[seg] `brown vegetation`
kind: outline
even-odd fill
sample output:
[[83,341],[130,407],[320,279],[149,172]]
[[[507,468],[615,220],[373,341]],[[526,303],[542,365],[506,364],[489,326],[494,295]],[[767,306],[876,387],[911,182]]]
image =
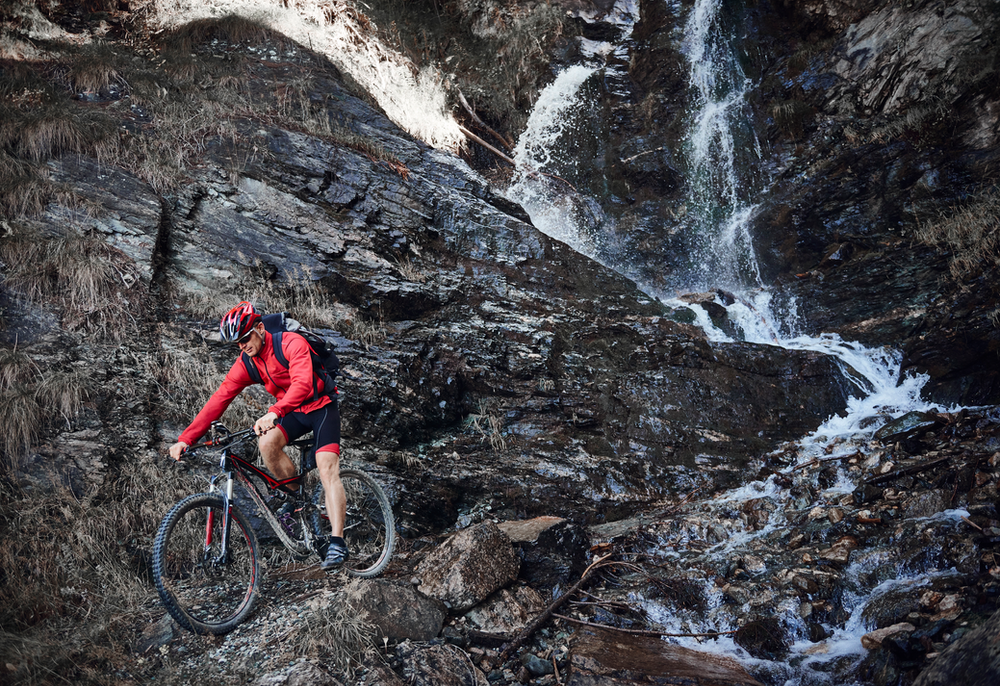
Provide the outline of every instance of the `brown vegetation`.
[[145,296],[134,263],[125,255],[98,237],[70,232],[62,236],[44,237],[28,233],[8,238],[0,244],[0,258],[10,266],[3,281],[26,301],[38,304],[51,304],[61,315],[63,325],[69,329],[84,329],[114,340],[119,340],[139,329],[136,314]]
[[948,251],[950,258],[950,270],[953,277],[960,281],[985,269],[995,269],[1000,267],[1000,191],[992,189],[932,220],[920,222],[916,235],[921,242]]

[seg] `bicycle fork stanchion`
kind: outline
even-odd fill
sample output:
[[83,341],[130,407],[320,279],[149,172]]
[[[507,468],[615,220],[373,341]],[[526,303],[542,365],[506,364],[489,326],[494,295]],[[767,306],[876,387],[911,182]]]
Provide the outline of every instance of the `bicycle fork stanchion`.
[[[213,475],[210,480],[209,493],[219,493],[223,498],[221,551],[214,563],[221,565],[228,564],[229,538],[229,531],[231,519],[231,506],[234,490],[234,481],[232,471],[225,471],[224,475],[226,480],[225,487],[221,490],[216,483],[220,475]],[[206,552],[210,549],[214,512],[209,508],[206,536]],[[228,450],[223,450],[219,465],[225,470],[228,460]]]

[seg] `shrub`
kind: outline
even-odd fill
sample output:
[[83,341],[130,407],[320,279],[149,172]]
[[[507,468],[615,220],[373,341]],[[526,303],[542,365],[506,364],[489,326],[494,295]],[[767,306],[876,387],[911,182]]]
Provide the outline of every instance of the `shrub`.
[[929,222],[920,223],[916,235],[917,239],[926,244],[946,250],[950,253],[950,271],[955,278],[960,280],[983,269],[1000,267],[1000,189],[993,188],[972,199],[962,206],[956,207]]

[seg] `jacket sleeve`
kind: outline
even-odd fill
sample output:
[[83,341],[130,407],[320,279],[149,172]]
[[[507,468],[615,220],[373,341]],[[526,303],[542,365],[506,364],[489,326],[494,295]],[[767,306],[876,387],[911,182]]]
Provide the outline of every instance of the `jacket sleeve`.
[[289,363],[288,371],[290,378],[289,386],[283,395],[268,410],[282,417],[289,413],[294,411],[312,399],[314,395],[314,376],[311,352],[308,344],[303,337],[291,332],[282,335],[282,350]]
[[253,384],[240,358],[238,357],[219,387],[213,394],[192,422],[179,437],[178,441],[191,445],[197,442],[209,429],[213,421],[219,419],[234,399],[247,387]]

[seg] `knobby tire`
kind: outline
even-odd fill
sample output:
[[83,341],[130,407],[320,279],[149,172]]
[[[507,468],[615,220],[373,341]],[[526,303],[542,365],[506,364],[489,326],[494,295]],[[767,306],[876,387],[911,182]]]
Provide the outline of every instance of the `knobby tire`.
[[[375,577],[382,573],[390,561],[395,543],[395,523],[390,503],[382,487],[364,471],[347,469],[339,471],[347,500],[347,513],[344,536],[350,555],[343,568],[348,575],[363,578]],[[319,483],[313,494],[313,502],[316,507],[313,516],[313,527],[315,535],[323,541],[331,535],[323,486]],[[326,554],[323,548],[321,555]]]
[[153,570],[155,582],[163,603],[169,612],[180,625],[197,634],[224,634],[232,630],[250,614],[257,599],[261,572],[257,538],[248,520],[241,510],[231,505],[227,558],[223,560],[221,551],[224,500],[219,494],[202,493],[189,496],[176,504],[162,521],[153,546]]

